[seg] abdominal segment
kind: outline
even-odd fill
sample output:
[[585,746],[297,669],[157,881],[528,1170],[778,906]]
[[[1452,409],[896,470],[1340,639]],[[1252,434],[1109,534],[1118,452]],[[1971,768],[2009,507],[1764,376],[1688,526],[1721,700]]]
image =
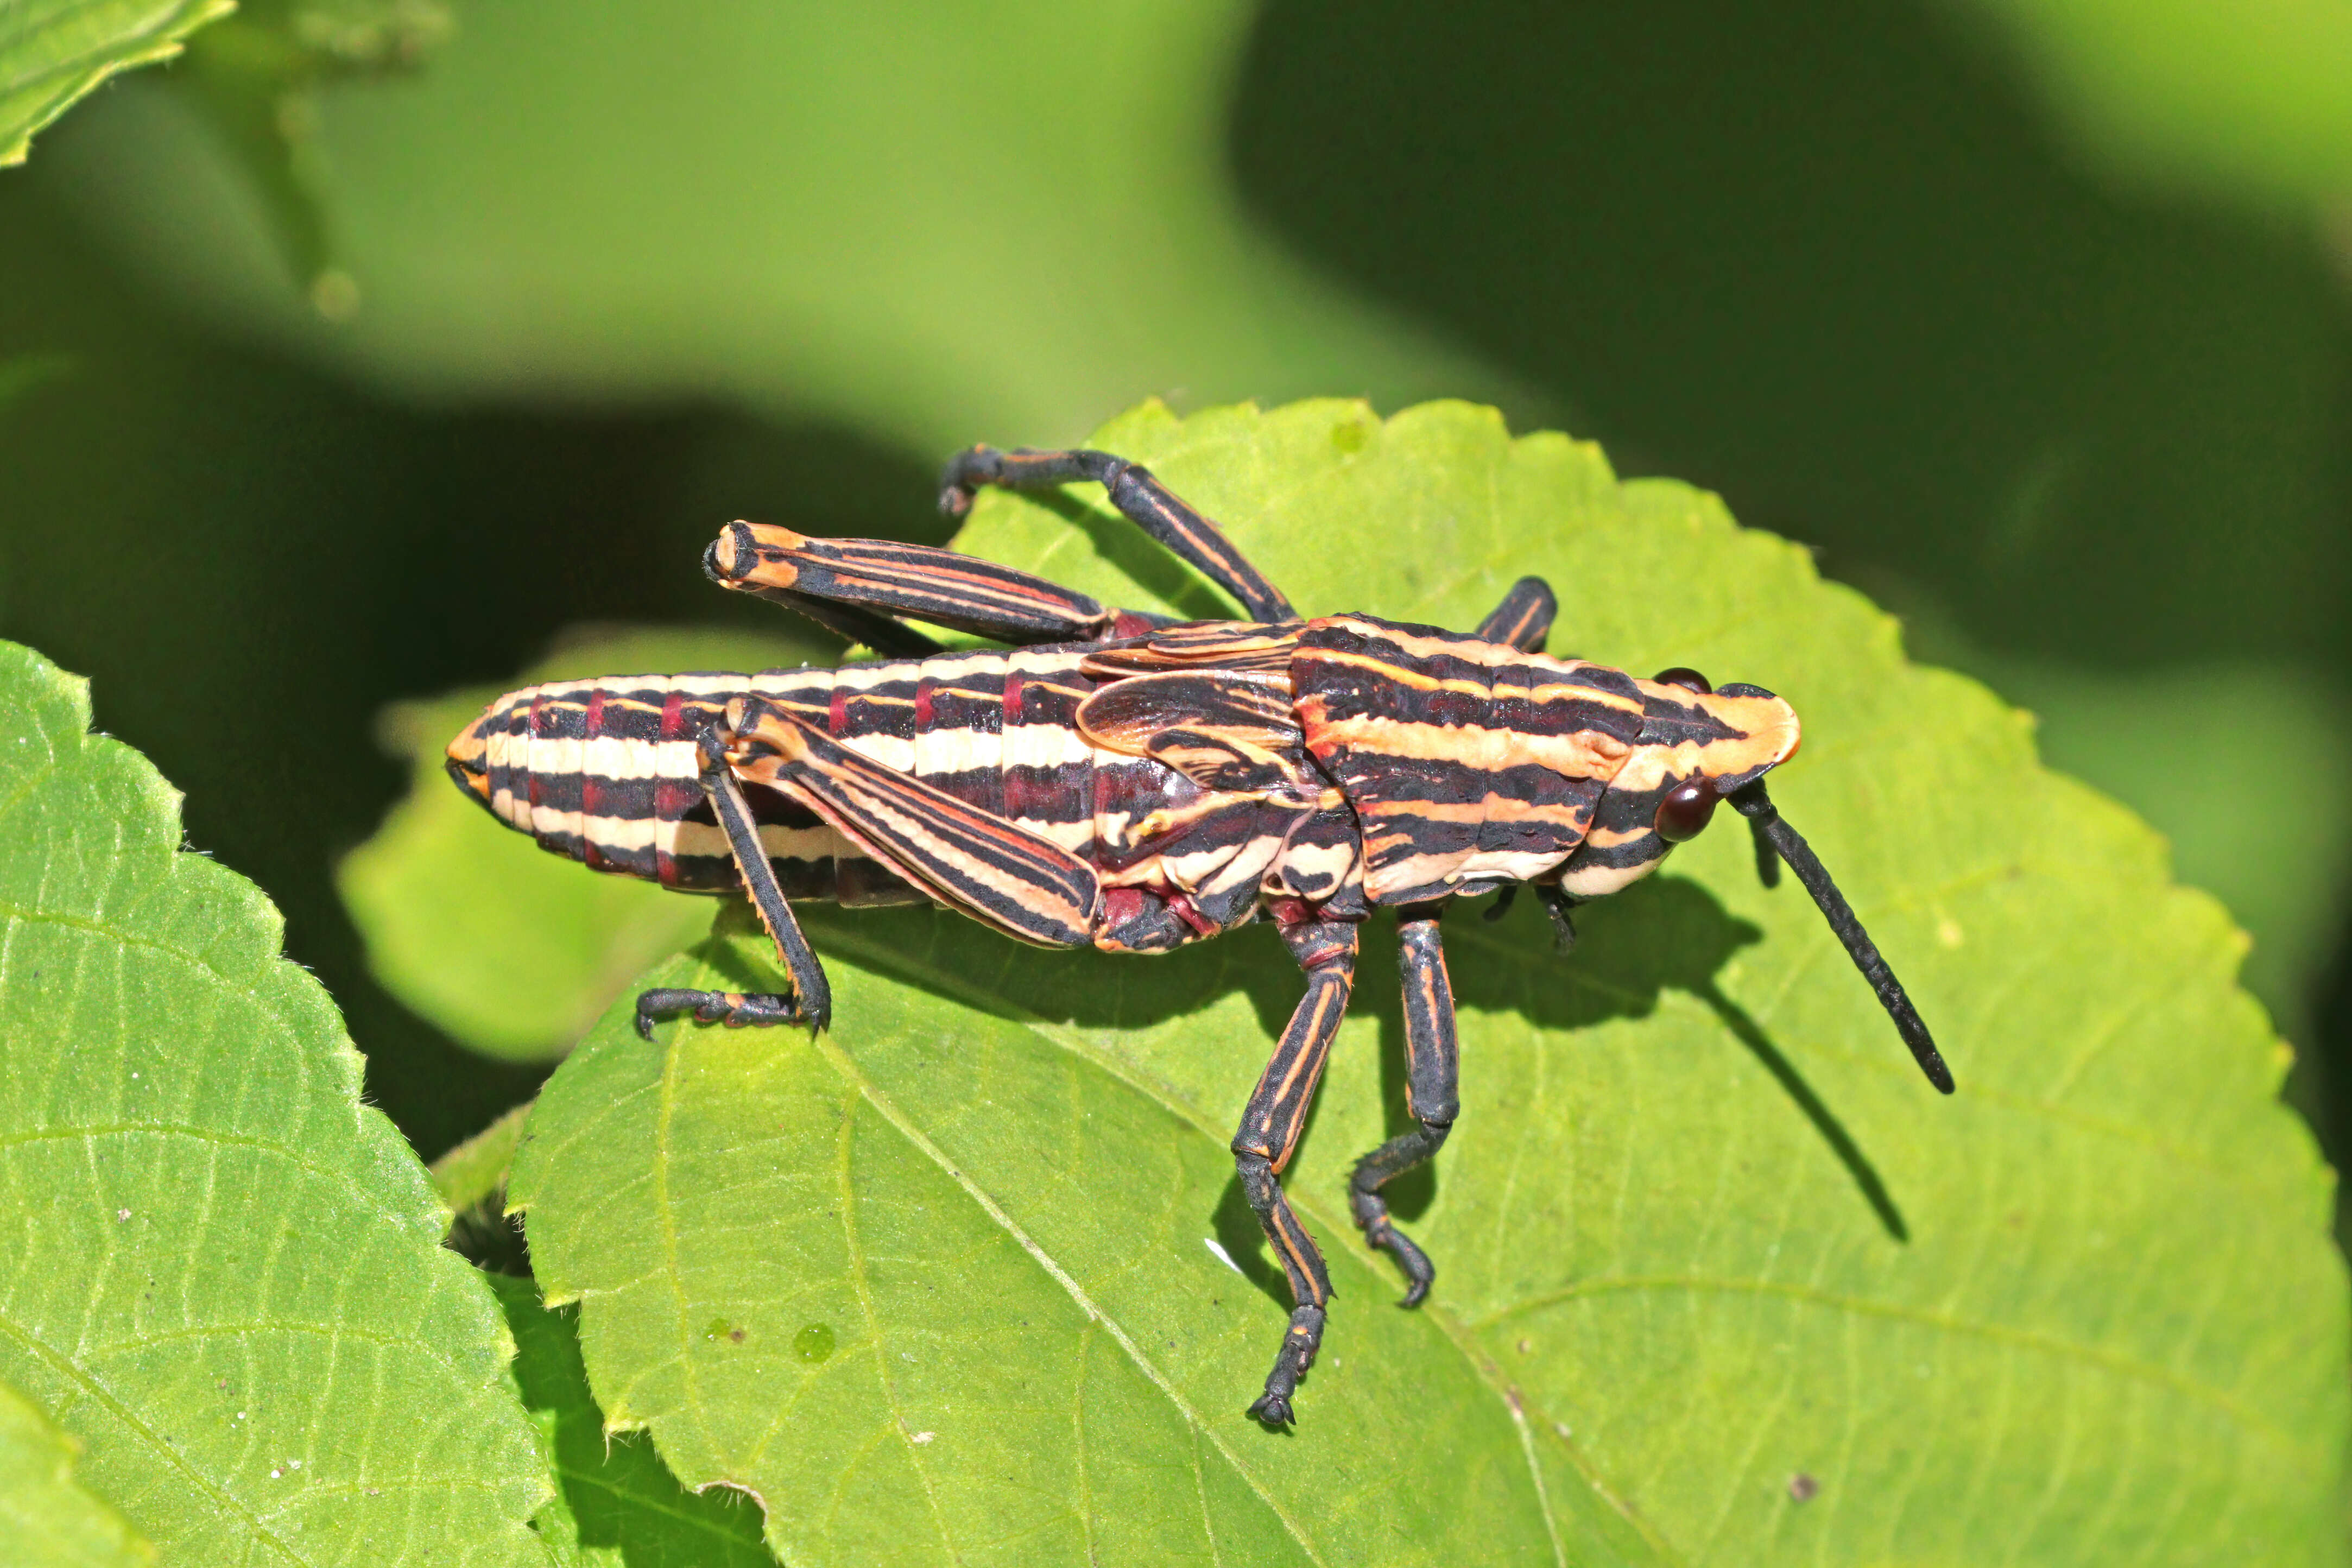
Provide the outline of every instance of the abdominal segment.
[[[1103,682],[1079,668],[1096,645],[967,652],[828,668],[597,679],[544,684],[507,694],[477,722],[484,777],[475,790],[491,813],[552,851],[608,873],[638,877],[680,891],[732,892],[742,884],[701,783],[698,735],[724,718],[730,701],[749,695],[796,713],[872,761],[908,773],[1095,864],[1118,897],[1105,900],[1097,942],[1122,951],[1160,951],[1249,921],[1263,894],[1320,900],[1353,883],[1353,824],[1246,796],[1220,796],[1159,762],[1093,746],[1076,724],[1076,707]],[[786,898],[864,906],[925,901],[927,897],[779,790],[746,783],[743,795]],[[1296,866],[1284,867],[1285,847],[1297,842]]]

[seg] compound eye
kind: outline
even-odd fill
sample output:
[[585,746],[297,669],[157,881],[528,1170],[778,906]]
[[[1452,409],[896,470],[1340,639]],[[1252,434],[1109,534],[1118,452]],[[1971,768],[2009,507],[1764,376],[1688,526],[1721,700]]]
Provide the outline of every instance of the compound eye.
[[1684,667],[1671,667],[1659,672],[1651,679],[1656,683],[1679,687],[1697,694],[1708,694],[1713,689],[1706,678],[1696,670]]
[[1659,837],[1669,844],[1678,844],[1696,837],[1707,826],[1719,798],[1711,780],[1701,774],[1675,786],[1663,798],[1655,815],[1654,826]]

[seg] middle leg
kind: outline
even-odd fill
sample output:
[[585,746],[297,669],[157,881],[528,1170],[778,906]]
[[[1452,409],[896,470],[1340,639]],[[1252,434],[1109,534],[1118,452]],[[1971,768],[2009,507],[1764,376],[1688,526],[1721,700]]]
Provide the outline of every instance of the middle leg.
[[793,989],[792,994],[727,993],[703,990],[659,989],[641,993],[635,1006],[636,1033],[650,1041],[656,1021],[688,1012],[702,1023],[723,1023],[730,1026],[805,1024],[823,1030],[830,1020],[829,984],[818,959],[806,942],[760,842],[751,812],[730,769],[726,750],[735,738],[721,726],[712,725],[697,737],[700,779],[757,914],[774,942]]
[[1394,1228],[1381,1187],[1433,1156],[1444,1144],[1458,1114],[1458,1047],[1454,1008],[1439,932],[1440,903],[1407,906],[1400,910],[1400,962],[1407,1060],[1407,1103],[1418,1127],[1391,1140],[1358,1162],[1350,1184],[1351,1209],[1369,1243],[1392,1255],[1410,1282],[1402,1305],[1416,1306],[1424,1299],[1433,1279],[1434,1267],[1418,1246]]

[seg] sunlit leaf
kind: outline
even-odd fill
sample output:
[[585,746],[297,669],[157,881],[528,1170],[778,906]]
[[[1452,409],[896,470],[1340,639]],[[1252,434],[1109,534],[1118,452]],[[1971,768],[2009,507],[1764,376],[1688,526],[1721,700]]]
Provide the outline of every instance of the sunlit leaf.
[[178,55],[189,32],[232,11],[234,0],[14,0],[0,9],[0,168],[25,162],[32,135],[50,123],[75,102],[118,72]]
[[23,1568],[141,1568],[156,1561],[152,1547],[110,1506],[82,1489],[72,1475],[75,1446],[38,1410],[7,1385],[0,1384],[0,1540],[8,1542],[11,1561]]
[[[2157,837],[2120,808],[2035,763],[2025,721],[1969,681],[1904,663],[1892,621],[1685,486],[1616,480],[1596,450],[1551,435],[1511,440],[1490,410],[1437,404],[1382,421],[1336,401],[1175,418],[1149,405],[1097,435],[1213,511],[1310,614],[1347,608],[1467,626],[1523,572],[1547,574],[1563,601],[1553,650],[1769,685],[1806,715],[1809,742],[1774,794],[1822,854],[1937,1030],[1961,1087],[1936,1096],[1801,892],[1760,889],[1736,827],[1687,846],[1664,875],[1580,913],[1584,942],[1559,963],[1538,912],[1448,921],[1452,977],[1463,1010],[1464,1114],[1433,1181],[1399,1205],[1440,1270],[1423,1310],[1396,1311],[1394,1271],[1355,1241],[1343,1196],[1349,1161],[1402,1124],[1399,1003],[1376,920],[1354,1008],[1287,1186],[1330,1256],[1339,1300],[1291,1435],[1244,1417],[1285,1318],[1278,1283],[1232,1184],[1226,1139],[1300,984],[1263,929],[1150,962],[1023,949],[948,914],[809,913],[836,990],[832,1034],[673,1026],[642,1043],[616,1007],[551,1080],[531,1115],[511,1182],[550,1299],[579,1301],[585,1365],[610,1424],[646,1426],[681,1480],[756,1492],[780,1555],[824,1561],[1473,1563],[2339,1563],[2347,1393],[2344,1270],[2326,1237],[2329,1176],[2275,1094],[2284,1054],[2232,977],[2243,945],[2210,899],[2171,887]],[[962,545],[1130,605],[1216,613],[1215,599],[1078,490],[1066,500],[985,497]],[[644,983],[778,989],[761,939],[740,914]]]
[[529,1409],[549,1429],[569,1528],[590,1563],[609,1559],[636,1568],[769,1568],[774,1560],[761,1542],[761,1511],[740,1493],[720,1489],[697,1495],[684,1490],[643,1435],[609,1434],[588,1387],[577,1341],[575,1310],[545,1308],[534,1285],[529,1280],[491,1274],[486,1278],[502,1304],[518,1344],[515,1374]]
[[489,1294],[465,1262],[438,1246],[446,1216],[421,1167],[386,1119],[360,1101],[362,1062],[318,983],[281,956],[279,916],[250,883],[182,848],[176,795],[141,756],[89,731],[88,689],[21,647],[0,643],[0,1175],[7,1245],[0,1268],[0,1378],[26,1393],[81,1446],[80,1481],[118,1506],[170,1563],[534,1563],[543,1552],[525,1523],[551,1489],[505,1364],[513,1346]]

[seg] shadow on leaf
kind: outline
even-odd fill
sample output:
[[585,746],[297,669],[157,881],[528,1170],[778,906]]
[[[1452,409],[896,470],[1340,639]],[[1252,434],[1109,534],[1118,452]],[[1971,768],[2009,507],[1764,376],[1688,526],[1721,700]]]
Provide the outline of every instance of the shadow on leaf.
[[[1834,1154],[1885,1232],[1898,1243],[1909,1241],[1908,1226],[1879,1171],[1840,1119],[1759,1024],[1720,989],[1716,977],[1736,952],[1761,941],[1759,929],[1729,914],[1703,885],[1685,878],[1661,875],[1577,911],[1579,943],[1564,959],[1551,953],[1547,925],[1538,910],[1518,911],[1469,937],[1466,919],[1449,923],[1449,941],[1462,952],[1449,965],[1458,1006],[1517,1010],[1545,1029],[1575,1030],[1617,1017],[1646,1017],[1655,1010],[1662,991],[1680,991],[1703,1003],[1771,1076]],[[1392,1131],[1411,1125],[1403,1106],[1404,1064],[1401,1011],[1382,1014],[1383,1084]],[[1509,952],[1517,962],[1501,964],[1479,963],[1475,954],[1497,948]],[[1547,966],[1558,979],[1544,984]],[[1408,1213],[1394,1197],[1391,1207]]]
[[[1735,953],[1762,938],[1757,927],[1730,915],[1700,883],[1673,876],[1654,878],[1578,911],[1580,943],[1565,959],[1554,953],[1549,924],[1533,905],[1494,923],[1478,920],[1474,906],[1453,911],[1446,924],[1450,975],[1458,1006],[1469,1011],[1517,1012],[1540,1029],[1563,1033],[1654,1013],[1662,992],[1681,991],[1704,1003],[1772,1078],[1833,1153],[1885,1233],[1907,1244],[1909,1228],[1883,1176],[1838,1116],[1759,1024],[1722,991],[1716,977]],[[1254,928],[1147,961],[1093,953],[1015,949],[959,916],[922,910],[843,911],[814,908],[806,922],[817,950],[887,955],[896,978],[961,1005],[1058,1018],[1089,1030],[1143,1030],[1199,1011],[1207,1001],[1240,992],[1248,996],[1269,1051],[1301,994],[1301,981],[1270,930]],[[1390,1136],[1407,1130],[1403,1033],[1390,917],[1367,921],[1352,1010],[1378,1018],[1385,1125]],[[1289,1294],[1235,1179],[1226,1184],[1213,1219],[1217,1240],[1247,1279],[1286,1310]],[[1440,1177],[1425,1164],[1384,1188],[1394,1215],[1409,1224],[1431,1208]],[[721,943],[714,956],[730,986],[755,991],[774,985],[772,973]],[[747,910],[722,924],[748,928]],[[1300,1145],[1315,1136],[1312,1110]]]

